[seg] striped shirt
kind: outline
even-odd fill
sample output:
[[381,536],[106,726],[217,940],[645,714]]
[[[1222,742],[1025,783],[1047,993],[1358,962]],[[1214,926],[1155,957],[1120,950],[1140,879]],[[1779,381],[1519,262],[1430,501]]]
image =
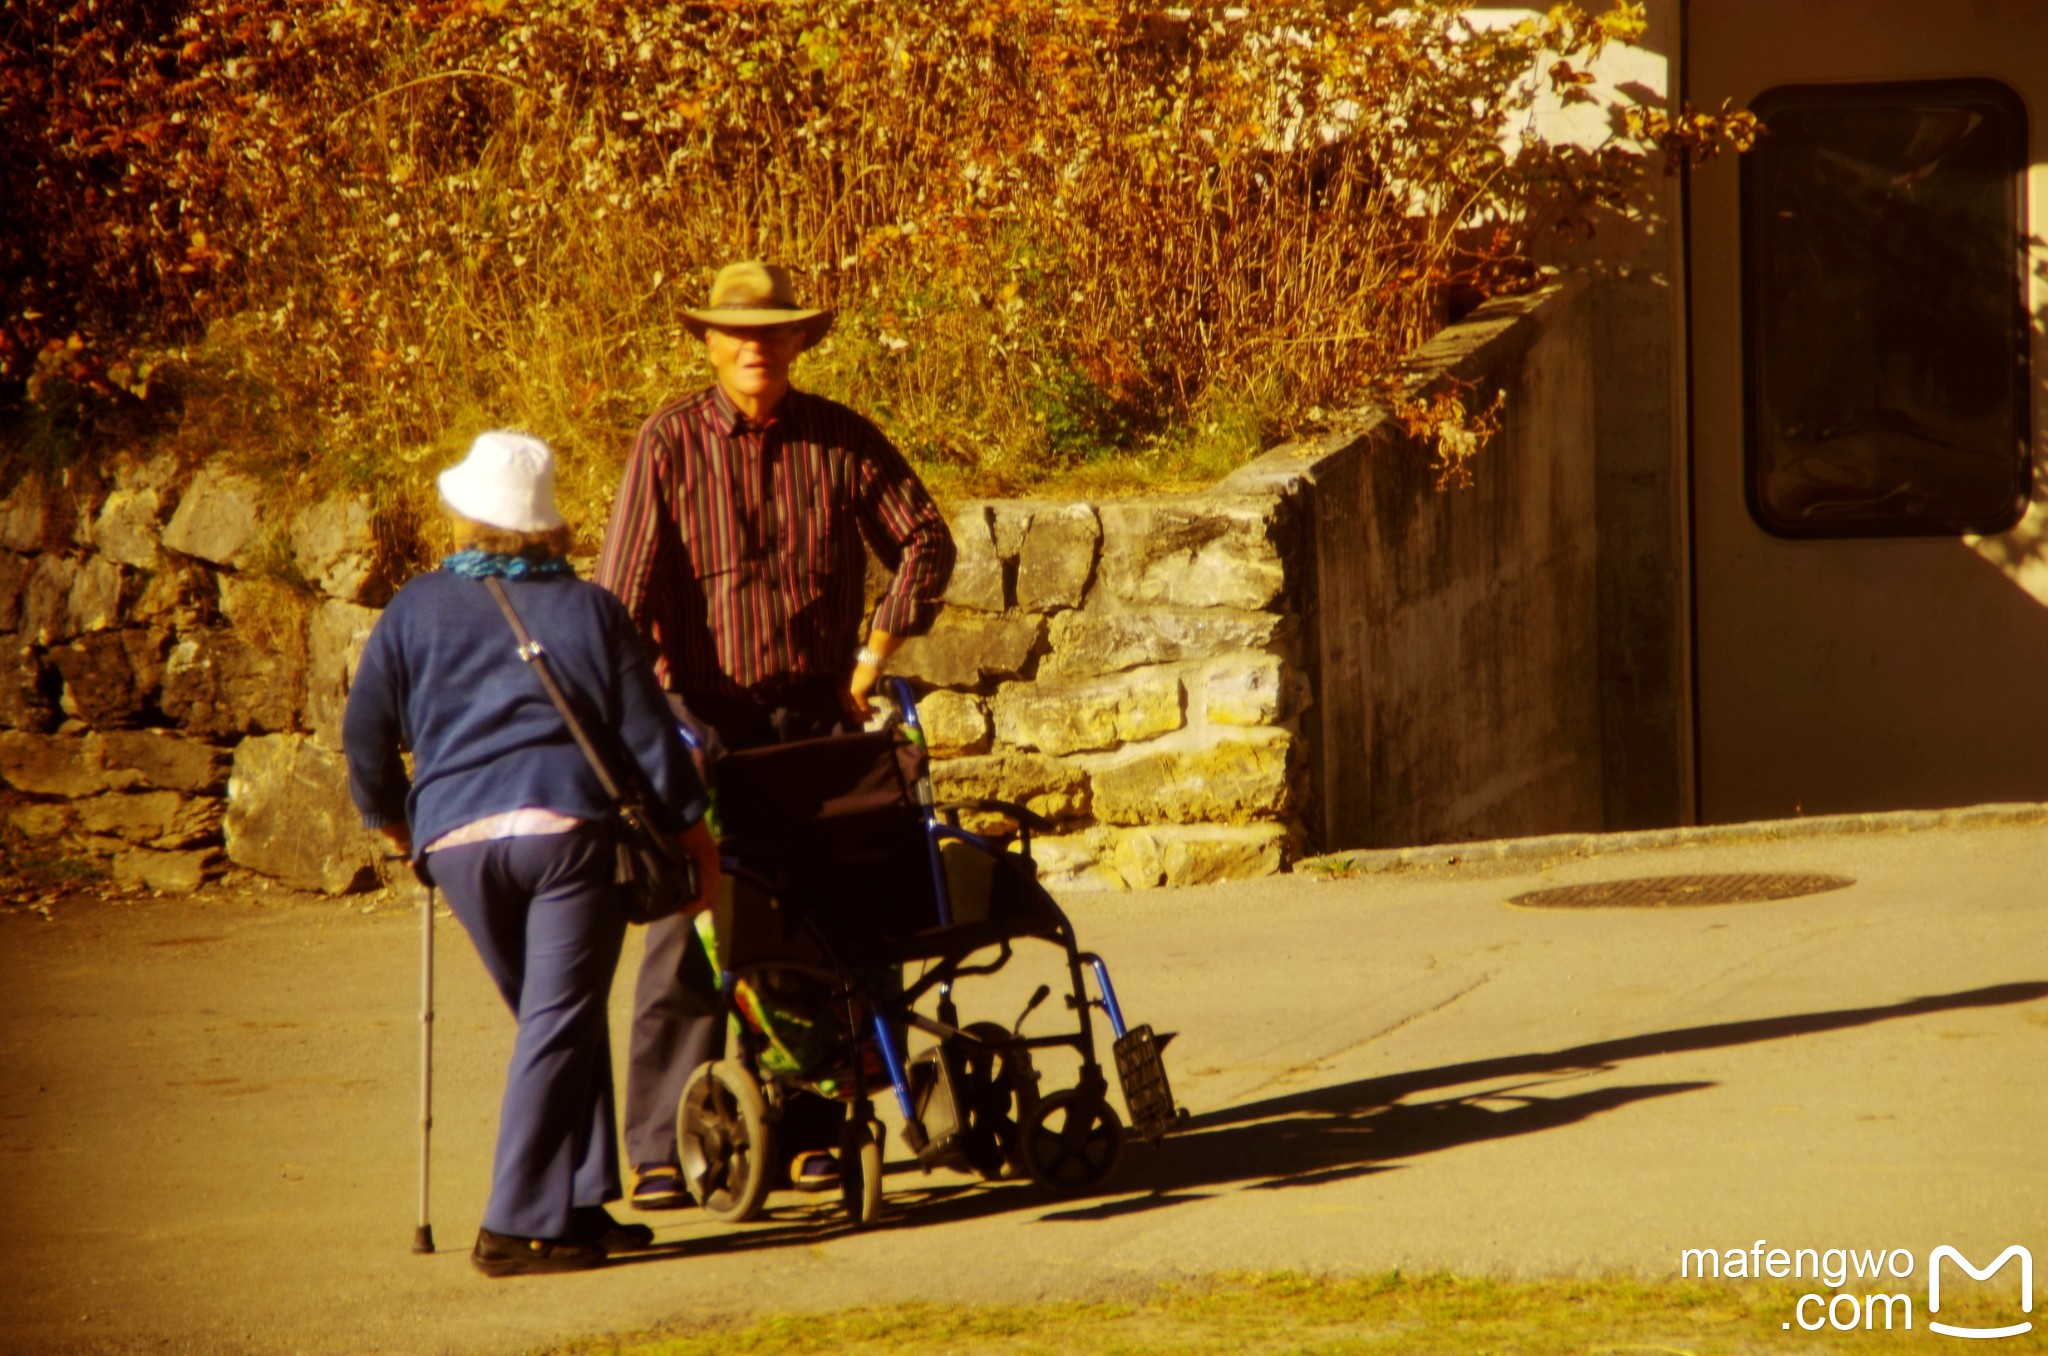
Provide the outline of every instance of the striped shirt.
[[866,544],[895,575],[873,618],[873,628],[901,636],[921,634],[931,624],[952,569],[955,548],[944,520],[906,461],[873,424],[839,403],[790,389],[766,422],[750,421],[716,385],[660,410],[645,423],[630,451],[594,580],[620,598],[650,644],[660,682],[671,690],[760,695],[805,679],[848,677],[861,641]]

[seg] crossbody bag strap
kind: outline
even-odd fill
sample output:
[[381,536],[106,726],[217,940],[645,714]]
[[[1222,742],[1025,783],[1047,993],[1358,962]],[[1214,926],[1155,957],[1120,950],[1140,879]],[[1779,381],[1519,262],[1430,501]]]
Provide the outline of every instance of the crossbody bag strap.
[[519,658],[531,666],[563,718],[576,742],[590,764],[604,790],[616,804],[625,804],[628,800],[574,712],[554,675],[541,646],[531,638],[498,578],[486,575],[483,581],[512,628],[517,641]]

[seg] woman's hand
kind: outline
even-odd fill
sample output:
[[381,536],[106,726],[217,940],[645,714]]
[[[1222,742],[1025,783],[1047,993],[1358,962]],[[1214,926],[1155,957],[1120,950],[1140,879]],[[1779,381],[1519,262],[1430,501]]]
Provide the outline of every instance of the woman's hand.
[[720,858],[716,842],[704,821],[701,819],[685,831],[681,840],[683,848],[697,868],[698,895],[681,910],[685,916],[703,911],[715,902],[721,871]]
[[377,830],[388,842],[398,856],[410,859],[412,855],[412,840],[408,824],[402,822],[383,825]]

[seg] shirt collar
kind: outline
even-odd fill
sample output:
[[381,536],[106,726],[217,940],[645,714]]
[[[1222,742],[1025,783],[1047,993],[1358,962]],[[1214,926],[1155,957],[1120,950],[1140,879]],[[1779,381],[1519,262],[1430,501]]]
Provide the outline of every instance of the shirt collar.
[[793,386],[786,391],[774,414],[768,420],[757,423],[743,414],[720,385],[714,382],[710,388],[710,395],[713,411],[722,435],[729,437],[738,433],[770,429],[788,423],[803,398]]

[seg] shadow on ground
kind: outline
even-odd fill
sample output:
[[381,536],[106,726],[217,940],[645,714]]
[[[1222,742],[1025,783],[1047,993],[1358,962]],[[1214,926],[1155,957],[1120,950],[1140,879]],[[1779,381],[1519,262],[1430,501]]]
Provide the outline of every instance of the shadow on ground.
[[[1681,1028],[1542,1052],[1465,1062],[1291,1093],[1195,1116],[1172,1139],[1170,1153],[1131,1152],[1096,1200],[1042,1214],[1039,1222],[1088,1222],[1161,1209],[1205,1198],[1213,1188],[1241,1185],[1262,1191],[1309,1187],[1395,1169],[1408,1160],[1482,1141],[1552,1130],[1646,1099],[1687,1093],[1714,1085],[1699,1080],[1635,1084],[1571,1092],[1550,1091],[1642,1058],[1800,1037],[1934,1013],[2023,1003],[2048,998],[2048,982],[2026,982],[1914,998],[1896,1003]],[[949,1182],[937,1186],[904,1185],[908,1163],[891,1164],[890,1215],[877,1228],[913,1228],[1041,1208],[1058,1198],[1031,1184]],[[785,1194],[800,1203],[771,1209],[760,1224],[618,1260],[640,1262],[813,1243],[853,1230],[834,1197],[813,1204]],[[1470,1089],[1419,1103],[1405,1100],[1433,1089]]]

